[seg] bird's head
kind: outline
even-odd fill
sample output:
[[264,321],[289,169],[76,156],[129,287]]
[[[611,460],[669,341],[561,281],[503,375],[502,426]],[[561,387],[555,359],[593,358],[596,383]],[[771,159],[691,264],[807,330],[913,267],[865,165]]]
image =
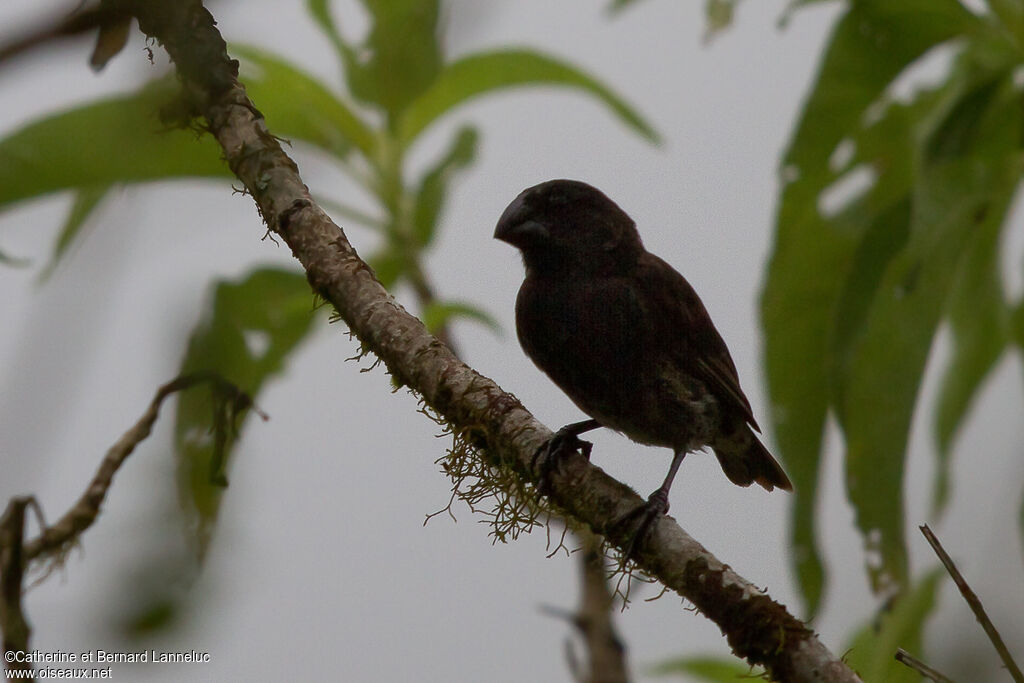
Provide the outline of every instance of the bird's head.
[[494,237],[519,248],[529,272],[604,272],[629,266],[644,250],[634,223],[625,212],[599,190],[583,182],[571,180],[551,180],[524,190],[506,209],[497,223]]

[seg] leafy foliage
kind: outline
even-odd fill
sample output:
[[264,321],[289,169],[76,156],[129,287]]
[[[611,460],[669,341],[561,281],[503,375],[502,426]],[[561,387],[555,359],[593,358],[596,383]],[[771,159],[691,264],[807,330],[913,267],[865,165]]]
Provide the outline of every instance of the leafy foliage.
[[[809,613],[817,612],[824,584],[824,570],[815,540],[814,514],[823,430],[828,411],[836,415],[846,441],[846,489],[863,536],[872,588],[891,596],[906,588],[909,572],[903,525],[903,473],[912,415],[932,340],[946,318],[954,331],[955,354],[945,376],[935,424],[940,456],[934,499],[940,510],[948,492],[948,454],[975,392],[1007,344],[1009,309],[1002,290],[995,253],[1010,201],[1020,180],[1021,93],[1013,78],[1024,59],[1017,27],[1003,23],[999,15],[977,17],[952,0],[851,3],[835,27],[816,80],[784,159],[775,247],[762,300],[767,366],[777,437],[797,493],[793,513],[793,558]],[[956,54],[945,82],[899,99],[894,83],[928,53],[941,47]]]
[[658,664],[652,671],[653,674],[666,677],[676,675],[687,676],[687,680],[692,679],[709,683],[735,683],[739,681],[760,679],[761,668],[754,669],[732,658],[701,657],[697,656],[672,659]]
[[938,585],[943,575],[942,568],[930,572],[919,581],[913,589],[907,592],[884,611],[859,629],[846,648],[846,661],[866,681],[878,681],[915,683],[921,680],[920,675],[894,659],[894,654],[899,647],[913,653],[922,652],[923,627],[936,602]]
[[[282,372],[289,356],[309,332],[315,319],[311,314],[313,300],[304,276],[290,270],[260,269],[238,282],[220,282],[214,288],[207,311],[192,335],[181,368],[182,374],[212,370],[234,382],[251,396],[256,396],[269,379]],[[201,392],[185,392],[179,396],[175,432],[175,440],[179,457],[180,492],[184,509],[194,521],[195,538],[200,556],[205,552],[215,523],[221,495],[227,484],[226,474],[232,446],[240,424],[233,425],[234,429],[209,429],[211,412],[230,410],[230,406]],[[214,419],[212,423],[223,425],[223,420]]]

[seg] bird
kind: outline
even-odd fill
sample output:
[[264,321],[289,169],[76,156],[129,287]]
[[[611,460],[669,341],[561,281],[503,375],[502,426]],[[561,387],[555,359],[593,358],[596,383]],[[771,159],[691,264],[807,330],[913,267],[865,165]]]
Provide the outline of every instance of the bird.
[[578,439],[580,434],[600,427],[611,428],[639,444],[670,448],[674,455],[663,483],[636,512],[642,517],[625,556],[631,556],[654,521],[668,512],[670,487],[686,454],[710,447],[729,481],[743,487],[756,483],[767,490],[792,490],[792,482],[755,433],[760,431],[727,347],[694,289],[676,269],[645,249],[634,221],[599,189],[578,180],[555,179],[525,189],[507,206],[497,223],[493,237],[519,249],[526,272],[515,302],[516,335],[525,353],[590,419],[565,425],[542,447],[548,466],[559,456],[579,448],[588,459],[591,445]]

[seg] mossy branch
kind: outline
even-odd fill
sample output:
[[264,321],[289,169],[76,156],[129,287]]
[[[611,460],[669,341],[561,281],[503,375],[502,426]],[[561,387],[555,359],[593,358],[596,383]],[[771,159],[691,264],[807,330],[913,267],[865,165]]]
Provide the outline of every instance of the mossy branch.
[[[141,29],[165,48],[175,62],[182,83],[223,150],[228,165],[252,195],[268,228],[285,241],[304,268],[313,290],[333,305],[364,346],[382,359],[396,380],[412,388],[459,433],[467,435],[495,466],[510,468],[526,481],[537,482],[533,454],[552,434],[513,396],[459,360],[383,288],[338,227],[312,199],[293,161],[285,154],[237,79],[237,62],[230,59],[212,17],[198,0],[171,2],[118,0],[117,5],[136,15]],[[723,629],[736,655],[765,666],[774,678],[787,681],[858,681],[856,674],[817,639],[815,633],[760,590],[731,570],[682,530],[673,519],[666,517],[658,522],[638,551],[638,566],[689,600]],[[578,455],[552,477],[549,499],[560,510],[623,549],[636,529],[617,523],[645,502],[636,493]]]

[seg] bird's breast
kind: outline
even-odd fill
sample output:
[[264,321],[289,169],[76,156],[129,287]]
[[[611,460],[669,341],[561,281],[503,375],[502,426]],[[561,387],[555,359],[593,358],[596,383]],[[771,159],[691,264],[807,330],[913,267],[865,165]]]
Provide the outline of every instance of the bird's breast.
[[662,326],[644,306],[626,278],[570,279],[547,279],[526,277],[516,302],[517,335],[527,356],[565,392],[580,409],[604,425],[622,432],[639,443],[689,449],[701,446],[718,421],[718,403],[703,383],[680,367],[677,354],[665,352],[672,347],[673,340],[663,338]]

